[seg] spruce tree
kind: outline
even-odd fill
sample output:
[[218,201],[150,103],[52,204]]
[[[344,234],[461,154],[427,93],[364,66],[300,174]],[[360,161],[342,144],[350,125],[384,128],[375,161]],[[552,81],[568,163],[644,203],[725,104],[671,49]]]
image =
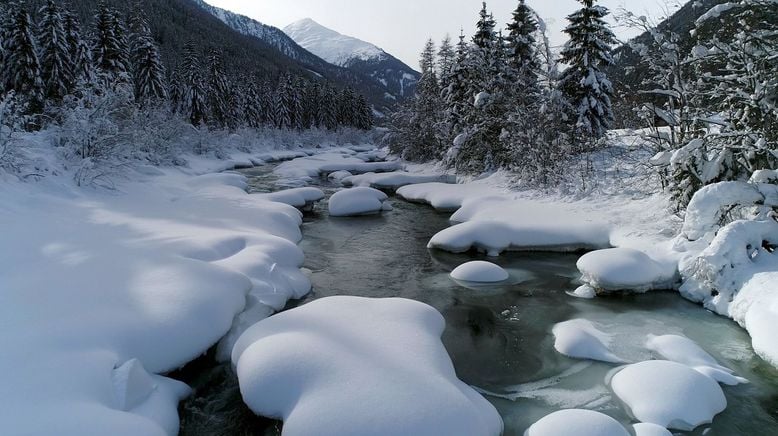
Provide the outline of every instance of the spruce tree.
[[82,34],[80,24],[75,14],[66,8],[63,12],[63,27],[71,63],[73,77],[75,82],[91,73],[91,49]]
[[245,77],[244,77],[239,81],[245,84],[242,91],[243,97],[243,119],[248,127],[257,128],[261,126],[263,122],[262,117],[262,102],[260,90],[255,81]]
[[458,134],[463,133],[463,120],[470,101],[468,81],[469,73],[467,63],[467,57],[470,50],[466,41],[464,33],[461,33],[458,41],[456,52],[456,57],[451,72],[448,77],[441,80],[446,84],[442,91],[442,103],[444,107],[442,133],[447,141],[450,145]]
[[495,29],[496,24],[494,18],[488,11],[486,2],[482,2],[482,8],[479,14],[480,18],[477,23],[476,32],[473,38],[473,43],[478,47],[482,49],[490,48],[494,43],[496,38]]
[[565,31],[570,38],[561,53],[561,61],[568,65],[561,78],[562,89],[575,112],[572,118],[579,133],[595,139],[604,136],[614,119],[611,104],[612,86],[602,68],[614,64],[610,49],[617,41],[604,19],[609,13],[607,8],[593,4],[596,0],[579,0],[584,7],[567,18],[570,23]]
[[143,102],[166,99],[168,93],[165,78],[165,70],[159,52],[152,35],[149,25],[140,5],[136,3],[129,21],[133,80],[136,101]]
[[104,2],[99,2],[95,19],[93,58],[95,67],[111,81],[122,80],[128,80],[130,71],[129,52],[127,37],[127,31],[121,20],[119,12],[107,6]]
[[441,86],[445,88],[448,84],[456,61],[456,51],[451,42],[451,37],[447,35],[442,41],[438,53],[438,77],[441,83]]
[[223,128],[231,125],[231,110],[230,106],[231,92],[228,79],[225,73],[220,55],[216,50],[212,50],[208,57],[207,101],[211,116],[210,119],[213,124]]
[[511,66],[515,71],[520,84],[525,90],[537,91],[537,78],[540,67],[536,47],[537,42],[535,36],[538,30],[538,25],[534,11],[526,5],[525,0],[520,0],[518,7],[514,12],[512,22],[508,24],[507,29],[509,33],[506,44],[509,52],[509,61]]
[[40,21],[38,29],[38,39],[40,50],[41,74],[45,89],[45,97],[49,99],[58,100],[68,94],[74,85],[75,80],[71,60],[71,56],[63,23],[62,9],[52,0],[48,0],[39,10]]
[[2,69],[2,75],[4,92],[14,92],[27,104],[27,112],[31,114],[39,113],[43,110],[44,92],[44,85],[42,79],[37,47],[30,16],[21,4],[14,4],[9,8],[11,15],[4,41],[4,55]]
[[182,83],[181,110],[185,116],[187,116],[192,125],[197,126],[207,121],[207,113],[205,100],[206,96],[204,81],[201,73],[202,69],[198,52],[193,41],[189,41],[185,46],[183,52],[184,58],[180,68],[179,76]]

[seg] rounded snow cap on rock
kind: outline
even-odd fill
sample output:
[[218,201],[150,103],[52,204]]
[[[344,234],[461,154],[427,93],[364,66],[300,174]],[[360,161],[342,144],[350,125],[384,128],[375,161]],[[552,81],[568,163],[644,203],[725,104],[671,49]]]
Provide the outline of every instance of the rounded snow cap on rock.
[[689,432],[700,425],[711,423],[714,417],[726,408],[727,402],[721,387],[715,380],[685,365],[671,361],[653,360],[627,366],[612,377],[611,386],[614,392],[628,407],[634,417],[641,422],[656,424],[665,427]]
[[507,271],[495,264],[484,261],[472,261],[464,264],[455,269],[450,275],[453,279],[462,281],[484,283],[494,283],[504,281],[510,277]]
[[614,419],[604,414],[595,411],[579,409],[571,409],[558,411],[544,417],[531,426],[524,434],[524,436],[629,436],[627,430],[618,422]]

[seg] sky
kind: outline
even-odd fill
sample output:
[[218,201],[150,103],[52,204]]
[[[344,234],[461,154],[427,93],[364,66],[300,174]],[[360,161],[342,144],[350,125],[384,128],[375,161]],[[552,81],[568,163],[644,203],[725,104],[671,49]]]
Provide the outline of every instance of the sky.
[[[373,43],[416,69],[419,55],[428,37],[440,41],[448,33],[456,40],[462,28],[468,36],[473,32],[482,0],[247,0],[205,0],[211,4],[253,18],[260,22],[282,28],[300,19],[311,18],[323,25],[344,34]],[[547,25],[552,45],[562,45],[566,36],[562,31],[566,25],[565,17],[582,6],[575,0],[527,0],[527,4],[535,9]],[[614,12],[622,8],[639,15],[660,17],[666,8],[664,0],[600,0],[600,4],[609,8]],[[488,0],[487,5],[494,15],[499,27],[504,27],[518,4],[518,0]],[[614,31],[623,41],[635,35],[634,31],[614,27]]]

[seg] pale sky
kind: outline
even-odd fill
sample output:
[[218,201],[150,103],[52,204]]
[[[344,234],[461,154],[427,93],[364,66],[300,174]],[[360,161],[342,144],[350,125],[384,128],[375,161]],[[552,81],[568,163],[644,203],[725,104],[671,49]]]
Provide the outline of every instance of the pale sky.
[[[282,28],[293,22],[305,18],[311,18],[323,25],[344,34],[372,43],[417,69],[419,54],[426,40],[431,37],[439,42],[448,32],[455,41],[462,27],[468,36],[473,32],[482,0],[242,0],[205,0],[211,4],[253,18],[263,23]],[[552,43],[556,45],[564,44],[565,36],[562,32],[566,24],[565,16],[582,6],[575,0],[527,0],[527,4],[534,8],[547,23]],[[600,4],[609,8],[613,12],[622,7],[638,15],[662,16],[666,0],[601,0]],[[504,27],[518,4],[518,0],[489,0],[487,5],[494,15],[499,27]],[[625,29],[613,29],[618,37],[624,40],[635,34]]]

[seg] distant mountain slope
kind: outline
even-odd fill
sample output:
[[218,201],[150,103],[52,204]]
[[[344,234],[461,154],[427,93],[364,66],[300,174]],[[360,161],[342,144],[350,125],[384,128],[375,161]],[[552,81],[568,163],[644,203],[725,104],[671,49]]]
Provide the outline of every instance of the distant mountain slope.
[[326,78],[332,78],[340,82],[353,87],[360,93],[366,96],[371,103],[381,112],[385,112],[393,108],[396,103],[396,96],[387,96],[385,87],[375,81],[372,77],[366,76],[360,72],[329,63],[313,53],[302,47],[280,29],[264,24],[253,19],[233,12],[210,5],[203,0],[189,0],[191,4],[195,5],[234,31],[263,43],[273,48],[279,53],[300,65],[314,74]]
[[411,95],[419,78],[419,73],[375,45],[356,38],[344,35],[321,25],[310,18],[306,18],[288,26],[283,31],[301,46],[325,60],[331,63],[371,77],[378,83],[385,87],[388,92],[398,98]]

